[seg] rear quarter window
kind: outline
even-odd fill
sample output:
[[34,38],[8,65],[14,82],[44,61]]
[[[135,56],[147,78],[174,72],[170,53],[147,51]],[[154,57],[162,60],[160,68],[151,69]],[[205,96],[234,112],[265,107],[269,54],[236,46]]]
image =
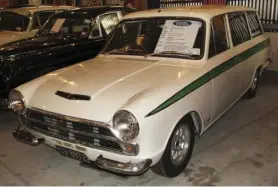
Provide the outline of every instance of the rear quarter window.
[[247,16],[247,18],[251,32],[251,34],[253,38],[258,36],[262,34],[263,32],[261,27],[259,18],[258,17],[256,12],[246,12]]
[[241,44],[251,39],[250,33],[245,14],[244,12],[238,12],[236,13],[232,13],[228,14],[229,23],[231,32],[232,40],[234,46],[240,45]]

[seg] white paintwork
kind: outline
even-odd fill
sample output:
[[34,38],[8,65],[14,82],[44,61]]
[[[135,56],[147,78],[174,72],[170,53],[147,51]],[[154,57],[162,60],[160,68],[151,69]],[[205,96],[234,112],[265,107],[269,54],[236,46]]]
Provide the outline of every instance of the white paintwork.
[[[266,39],[264,35],[231,49],[226,52],[207,60],[209,35],[206,33],[206,50],[203,60],[189,60],[154,57],[143,58],[145,57],[110,55],[100,55],[95,58],[49,74],[25,84],[17,88],[24,96],[27,107],[34,107],[43,110],[74,117],[107,123],[112,125],[111,120],[116,111],[123,109],[127,110],[134,114],[140,124],[140,134],[132,141],[139,144],[141,150],[137,156],[124,156],[105,151],[88,148],[85,153],[93,160],[100,155],[121,162],[138,162],[144,159],[152,159],[154,164],[158,162],[164,151],[169,138],[174,128],[183,117],[193,111],[200,115],[201,120],[200,129],[200,135],[239,99],[250,86],[254,74],[257,68],[265,63],[270,49],[266,48],[238,66],[232,68],[211,81],[205,84],[182,99],[165,109],[149,117],[144,117],[150,112],[173,95],[203,75],[233,56]],[[123,19],[141,17],[170,16],[186,16],[206,18],[206,32],[210,34],[210,20],[214,15],[236,10],[230,7],[221,9],[211,8],[206,11],[192,8],[192,13],[187,11],[169,10],[163,10],[159,14],[156,10],[132,14]],[[55,95],[57,90],[78,94],[89,95],[93,98],[89,101],[71,101]],[[54,146],[55,142],[51,138],[44,136],[48,145]],[[238,10],[247,10],[242,7]],[[36,133],[40,137],[44,135]]]
[[0,45],[11,42],[26,38],[35,36],[35,35],[38,30],[31,30],[33,31],[25,32],[20,32],[6,31],[0,32]]
[[12,12],[23,15],[24,15],[30,18],[29,25],[27,26],[27,30],[22,32],[18,31],[6,31],[4,30],[0,32],[0,45],[11,42],[26,38],[33,37],[37,33],[38,29],[32,29],[31,31],[32,24],[32,20],[33,14],[40,11],[55,10],[69,10],[75,8],[71,6],[36,6],[34,7],[15,8],[5,9],[5,11],[7,11]]

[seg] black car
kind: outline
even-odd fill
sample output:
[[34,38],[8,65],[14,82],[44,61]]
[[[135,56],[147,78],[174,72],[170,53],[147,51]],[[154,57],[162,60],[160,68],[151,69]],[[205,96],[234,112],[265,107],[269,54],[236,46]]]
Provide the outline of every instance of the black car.
[[94,57],[98,54],[110,32],[112,31],[123,15],[136,11],[136,9],[118,6],[101,6],[99,7],[88,7],[54,14],[38,32],[35,37],[21,40],[5,44],[0,47],[0,84],[1,104],[1,108],[6,108],[7,100],[10,90],[18,86],[35,78],[58,69],[83,61]]

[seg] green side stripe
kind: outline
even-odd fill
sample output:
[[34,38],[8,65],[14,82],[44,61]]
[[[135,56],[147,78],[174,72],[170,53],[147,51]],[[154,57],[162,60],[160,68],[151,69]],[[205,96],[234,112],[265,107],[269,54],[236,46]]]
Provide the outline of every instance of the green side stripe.
[[231,68],[236,65],[244,61],[265,48],[270,45],[270,39],[266,39],[266,40],[260,43],[236,56],[230,59],[218,66],[213,69],[209,72],[205,74],[190,84],[168,99],[152,111],[147,115],[145,116],[147,117],[151,116],[165,109],[186,96],[197,89],[202,86]]

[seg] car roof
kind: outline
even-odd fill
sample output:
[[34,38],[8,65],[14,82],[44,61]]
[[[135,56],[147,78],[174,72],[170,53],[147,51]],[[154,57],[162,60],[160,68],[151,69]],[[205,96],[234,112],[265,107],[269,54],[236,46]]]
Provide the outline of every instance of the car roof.
[[130,8],[122,6],[95,6],[91,7],[84,7],[67,11],[60,12],[54,15],[57,16],[65,16],[73,14],[85,14],[92,18],[98,16],[96,15],[102,14],[109,11],[127,10],[128,11],[136,11],[136,9],[132,8]]
[[39,6],[27,6],[11,8],[5,8],[0,12],[11,12],[26,16],[29,16],[36,12],[41,11],[53,10],[62,9],[69,10],[74,8],[76,7],[70,6],[55,6],[41,5]]
[[200,18],[205,20],[209,20],[213,17],[219,15],[232,12],[243,11],[256,11],[256,9],[241,6],[223,5],[200,5],[198,6],[187,6],[171,8],[164,8],[149,10],[132,13],[128,15],[126,15],[123,19],[147,18],[150,17],[189,17]]

